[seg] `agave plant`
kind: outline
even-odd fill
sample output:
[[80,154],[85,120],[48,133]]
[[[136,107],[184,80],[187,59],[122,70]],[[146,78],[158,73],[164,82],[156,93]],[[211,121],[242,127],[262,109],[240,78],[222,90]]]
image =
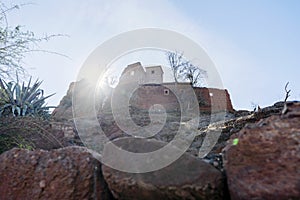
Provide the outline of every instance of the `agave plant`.
[[44,91],[39,88],[42,82],[37,79],[31,86],[31,77],[27,85],[23,82],[21,86],[18,81],[16,82],[10,82],[6,83],[5,81],[0,78],[0,116],[6,116],[11,114],[14,116],[36,116],[45,117],[49,116],[49,108],[53,108],[53,107],[45,105],[45,100],[55,94],[47,95],[49,96],[44,96]]

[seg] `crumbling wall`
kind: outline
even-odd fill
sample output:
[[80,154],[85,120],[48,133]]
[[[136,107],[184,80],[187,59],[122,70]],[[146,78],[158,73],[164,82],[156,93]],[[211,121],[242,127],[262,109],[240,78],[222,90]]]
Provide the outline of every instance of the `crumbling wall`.
[[[149,109],[152,105],[157,104],[161,104],[167,110],[179,110],[180,106],[178,98],[182,98],[184,103],[189,106],[195,103],[190,102],[192,99],[190,95],[185,92],[189,91],[184,88],[189,86],[185,84],[171,85],[172,84],[167,85],[151,84],[147,84],[145,85],[141,85],[133,94],[131,98],[131,105],[140,109]],[[199,107],[200,112],[213,112],[228,111],[230,112],[234,110],[230,99],[230,96],[227,90],[212,88],[208,88],[198,87],[193,89],[198,101]],[[176,95],[171,91],[175,91]]]
[[147,110],[152,106],[156,104],[160,104],[167,110],[172,110],[179,109],[180,107],[179,103],[174,93],[169,89],[168,88],[161,85],[150,84],[148,85],[143,85],[141,86],[134,92],[130,103],[131,105],[140,109],[145,109]]
[[227,90],[220,89],[214,88],[201,88],[197,87],[199,88],[194,88],[195,93],[197,97],[199,103],[199,107],[200,111],[209,112],[214,112],[223,111],[225,110],[230,112],[234,110],[231,101],[230,96]]

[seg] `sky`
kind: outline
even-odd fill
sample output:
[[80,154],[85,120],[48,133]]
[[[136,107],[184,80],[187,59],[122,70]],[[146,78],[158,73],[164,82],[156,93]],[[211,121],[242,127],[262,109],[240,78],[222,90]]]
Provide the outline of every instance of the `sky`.
[[[206,52],[213,61],[222,80],[223,86],[229,91],[233,105],[235,109],[253,109],[253,105],[268,106],[285,98],[284,86],[288,81],[291,92],[290,100],[300,100],[300,12],[300,1],[294,0],[281,1],[277,0],[257,0],[249,1],[243,0],[213,1],[195,0],[186,1],[174,0],[130,0],[126,1],[116,0],[107,1],[101,0],[89,0],[81,1],[67,0],[19,1],[3,0],[6,5],[29,3],[18,10],[13,11],[8,14],[8,21],[10,25],[23,25],[23,30],[31,30],[38,36],[54,34],[64,34],[69,36],[55,38],[47,42],[39,44],[40,48],[60,53],[68,56],[68,58],[54,54],[40,53],[29,53],[24,61],[30,74],[43,81],[42,87],[47,94],[56,93],[48,102],[49,105],[57,105],[65,94],[71,82],[75,81],[81,67],[91,52],[104,42],[113,37],[124,32],[144,28],[160,28],[174,31],[184,35],[199,44]],[[159,64],[152,60],[146,59],[141,61],[143,65]]]

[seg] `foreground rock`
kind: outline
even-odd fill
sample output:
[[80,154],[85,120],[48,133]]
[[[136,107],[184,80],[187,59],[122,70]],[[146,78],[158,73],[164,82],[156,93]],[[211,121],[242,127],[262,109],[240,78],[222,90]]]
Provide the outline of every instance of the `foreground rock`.
[[[225,149],[225,168],[227,173],[228,185],[232,200],[239,199],[300,199],[300,172],[299,168],[300,164],[300,103],[290,103],[283,111],[284,114],[280,116],[273,116],[262,120],[253,125],[244,127],[237,135],[233,135],[229,144]],[[237,138],[234,145],[233,138]]]
[[[120,199],[134,200],[175,199],[224,199],[224,194],[223,192],[224,188],[222,174],[216,169],[203,161],[191,156],[187,154],[185,154],[176,161],[170,165],[160,170],[146,173],[129,173],[118,171],[102,164],[103,175],[111,190],[115,198]],[[150,152],[158,149],[164,146],[166,143],[153,140],[148,140],[128,138],[124,138],[113,141],[113,142],[122,148],[135,153]],[[125,160],[120,160],[121,162],[125,162]]]
[[69,147],[51,151],[45,151],[41,150],[31,151],[19,149],[13,149],[0,155],[0,195],[1,199],[61,199],[67,200],[88,199],[112,199],[110,194],[102,177],[101,168],[101,164],[88,152],[86,148],[76,147]]

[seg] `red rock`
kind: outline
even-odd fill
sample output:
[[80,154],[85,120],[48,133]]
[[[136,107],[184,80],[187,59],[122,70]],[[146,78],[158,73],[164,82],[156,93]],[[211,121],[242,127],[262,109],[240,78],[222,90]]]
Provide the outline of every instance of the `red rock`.
[[47,151],[42,150],[30,151],[22,149],[13,149],[0,155],[0,199],[59,199],[63,200],[94,199],[113,199],[103,179],[101,171],[101,164],[88,152],[86,148],[78,147],[68,147],[62,149]]
[[[233,136],[225,150],[224,162],[227,175],[229,189],[232,200],[241,199],[300,199],[300,110],[300,103],[295,103],[287,105],[287,109],[284,109],[284,114],[280,116],[274,116],[261,120],[253,125],[249,125],[243,128],[237,135]],[[233,139],[238,137],[238,145],[233,145]]]
[[69,120],[73,118],[72,107],[72,97],[74,89],[76,82],[72,82],[69,86],[69,88],[66,94],[62,99],[59,104],[54,110],[52,113],[52,117],[56,120]]
[[[186,153],[178,159],[178,160],[166,167],[157,171],[145,173],[127,173],[116,170],[104,165],[102,167],[103,175],[107,183],[115,198],[120,199],[140,200],[169,199],[223,199],[223,189],[224,189],[222,173],[210,165],[201,160],[191,156]],[[122,148],[132,152],[150,152],[166,145],[166,143],[153,140],[136,140],[132,138],[121,138],[113,142]]]

